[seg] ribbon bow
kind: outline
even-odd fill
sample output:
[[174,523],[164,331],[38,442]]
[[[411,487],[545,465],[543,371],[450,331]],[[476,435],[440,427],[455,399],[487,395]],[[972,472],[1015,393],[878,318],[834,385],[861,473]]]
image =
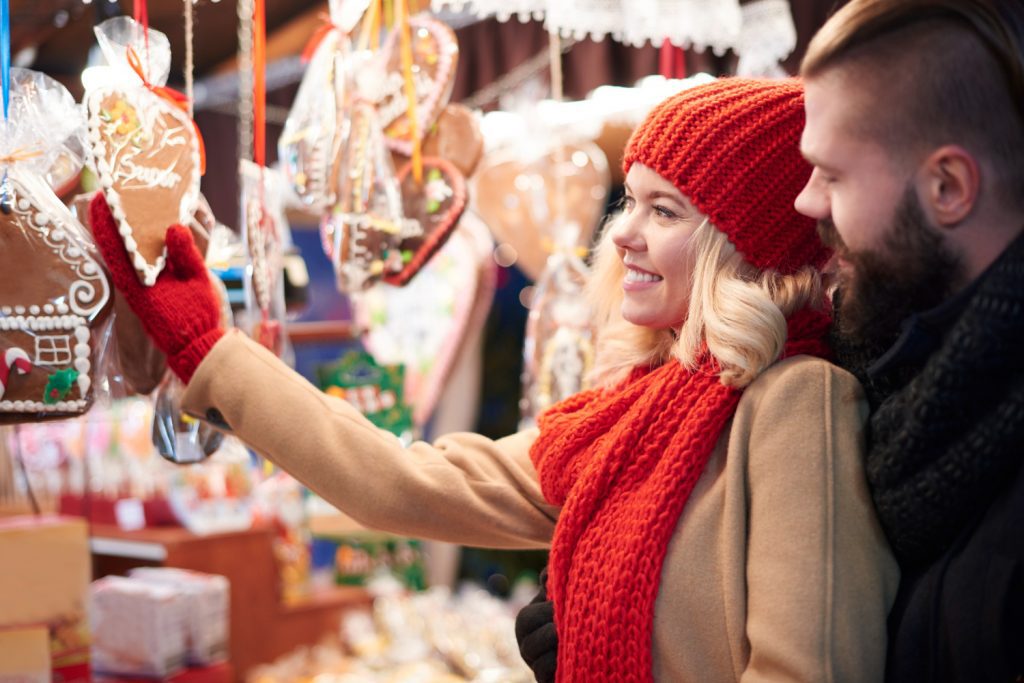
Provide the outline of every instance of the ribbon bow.
[[[127,47],[127,60],[129,65],[139,77],[146,89],[170,103],[188,116],[188,98],[182,93],[166,86],[155,86],[147,79],[140,60],[133,48]],[[200,175],[205,174],[206,166],[206,157],[204,140],[196,122],[190,118],[195,131],[199,150],[200,164]]]

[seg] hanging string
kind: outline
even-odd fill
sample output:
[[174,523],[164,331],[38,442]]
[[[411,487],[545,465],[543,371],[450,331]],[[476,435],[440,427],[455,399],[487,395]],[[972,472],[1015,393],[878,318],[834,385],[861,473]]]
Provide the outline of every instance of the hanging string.
[[184,68],[185,90],[188,106],[188,114],[190,118],[194,118],[194,9],[192,0],[184,0],[185,38],[185,63]]
[[148,7],[147,0],[133,0],[133,18],[141,27],[143,35],[146,54],[146,73],[148,78],[149,71],[151,64],[149,46],[149,30]]
[[[554,214],[557,222],[563,220],[566,214],[567,186],[564,167],[567,161],[565,157],[566,149],[564,143],[556,143],[553,151],[556,165],[556,170],[554,174],[555,183]],[[560,102],[564,96],[563,71],[561,61],[561,40],[557,30],[550,30],[549,35],[549,49],[551,92],[552,99],[556,102]]]
[[238,71],[239,92],[238,113],[239,128],[238,147],[239,159],[251,161],[253,152],[253,88],[252,84],[253,8],[252,0],[237,0],[237,11],[239,22],[238,36],[239,48]]
[[417,185],[422,184],[423,177],[421,145],[417,105],[417,98],[412,70],[413,62],[411,36],[407,0],[396,0],[396,28],[399,32],[402,68],[405,92],[407,103],[407,118],[409,122],[409,130],[412,146],[412,174]]

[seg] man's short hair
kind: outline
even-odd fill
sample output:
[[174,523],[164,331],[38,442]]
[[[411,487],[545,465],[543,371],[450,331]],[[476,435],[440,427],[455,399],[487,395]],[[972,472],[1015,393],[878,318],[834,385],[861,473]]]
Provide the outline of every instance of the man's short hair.
[[808,79],[839,69],[863,92],[873,93],[871,98],[862,97],[856,114],[858,130],[897,154],[912,157],[945,144],[960,144],[980,161],[991,165],[1001,200],[1024,210],[1024,3],[1019,0],[854,0],[837,12],[812,40],[801,66],[801,74]]

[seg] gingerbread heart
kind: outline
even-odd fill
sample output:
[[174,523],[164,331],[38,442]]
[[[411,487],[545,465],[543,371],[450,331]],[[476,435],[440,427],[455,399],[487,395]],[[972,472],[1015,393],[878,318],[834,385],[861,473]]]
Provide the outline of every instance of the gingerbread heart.
[[398,286],[406,284],[446,241],[456,227],[466,205],[467,194],[463,176],[449,161],[438,158],[426,157],[422,159],[423,165],[423,184],[417,183],[412,172],[412,164],[407,164],[398,174],[402,195],[403,212],[406,220],[415,222],[420,228],[417,234],[400,240],[398,247],[401,257],[401,268],[388,267],[383,279],[387,283]]
[[575,224],[579,231],[577,243],[583,246],[589,245],[591,236],[605,210],[609,181],[608,163],[602,151],[592,143],[582,142],[559,146],[531,159],[523,159],[518,149],[502,149],[486,156],[474,176],[474,199],[475,207],[498,241],[510,245],[516,252],[515,265],[532,280],[536,281],[543,269],[556,237],[551,233],[561,214],[563,223]]
[[165,254],[164,238],[167,228],[175,224],[187,225],[195,210],[199,192],[200,168],[199,149],[195,129],[187,115],[161,98],[142,88],[107,88],[92,90],[87,97],[90,142],[95,164],[104,193],[134,266],[144,284],[151,286],[164,266]]
[[17,177],[12,173],[10,177],[13,200],[10,213],[0,214],[0,251],[4,265],[0,277],[0,423],[26,421],[84,413],[91,404],[93,381],[106,340],[101,327],[110,309],[111,289],[99,262],[86,247],[85,232],[40,176]]
[[[467,178],[473,174],[483,154],[484,143],[478,115],[466,106],[458,103],[449,103],[443,110],[435,123],[425,137],[422,144],[423,155],[443,158],[450,162]],[[403,156],[396,153],[392,157],[398,167],[408,159]]]
[[[418,137],[423,138],[448,102],[454,83],[459,51],[455,32],[441,21],[425,16],[416,16],[409,20],[411,35],[413,64],[412,73],[416,99],[416,116]],[[360,82],[367,95],[377,103],[380,120],[390,148],[406,156],[412,152],[412,129],[408,111],[408,103],[404,88],[399,35],[398,29],[389,34],[382,50],[386,73],[380,82],[366,86],[366,78]]]

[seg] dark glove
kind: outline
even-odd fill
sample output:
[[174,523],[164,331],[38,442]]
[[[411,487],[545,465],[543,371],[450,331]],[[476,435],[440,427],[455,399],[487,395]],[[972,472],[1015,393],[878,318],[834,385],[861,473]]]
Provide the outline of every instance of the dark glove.
[[533,600],[518,613],[515,624],[516,636],[522,657],[532,670],[538,683],[554,683],[556,670],[558,638],[554,622],[553,603],[547,599],[546,588],[547,568],[540,573],[540,590]]
[[146,286],[141,283],[119,235],[117,224],[102,193],[97,193],[90,204],[90,221],[95,240],[109,270],[114,284],[139,318],[143,327],[156,346],[167,356],[168,364],[183,382],[188,383],[201,361],[225,332],[220,323],[220,306],[202,256],[196,247],[190,230],[180,225],[171,226],[165,238],[167,250],[166,265],[153,286]]

